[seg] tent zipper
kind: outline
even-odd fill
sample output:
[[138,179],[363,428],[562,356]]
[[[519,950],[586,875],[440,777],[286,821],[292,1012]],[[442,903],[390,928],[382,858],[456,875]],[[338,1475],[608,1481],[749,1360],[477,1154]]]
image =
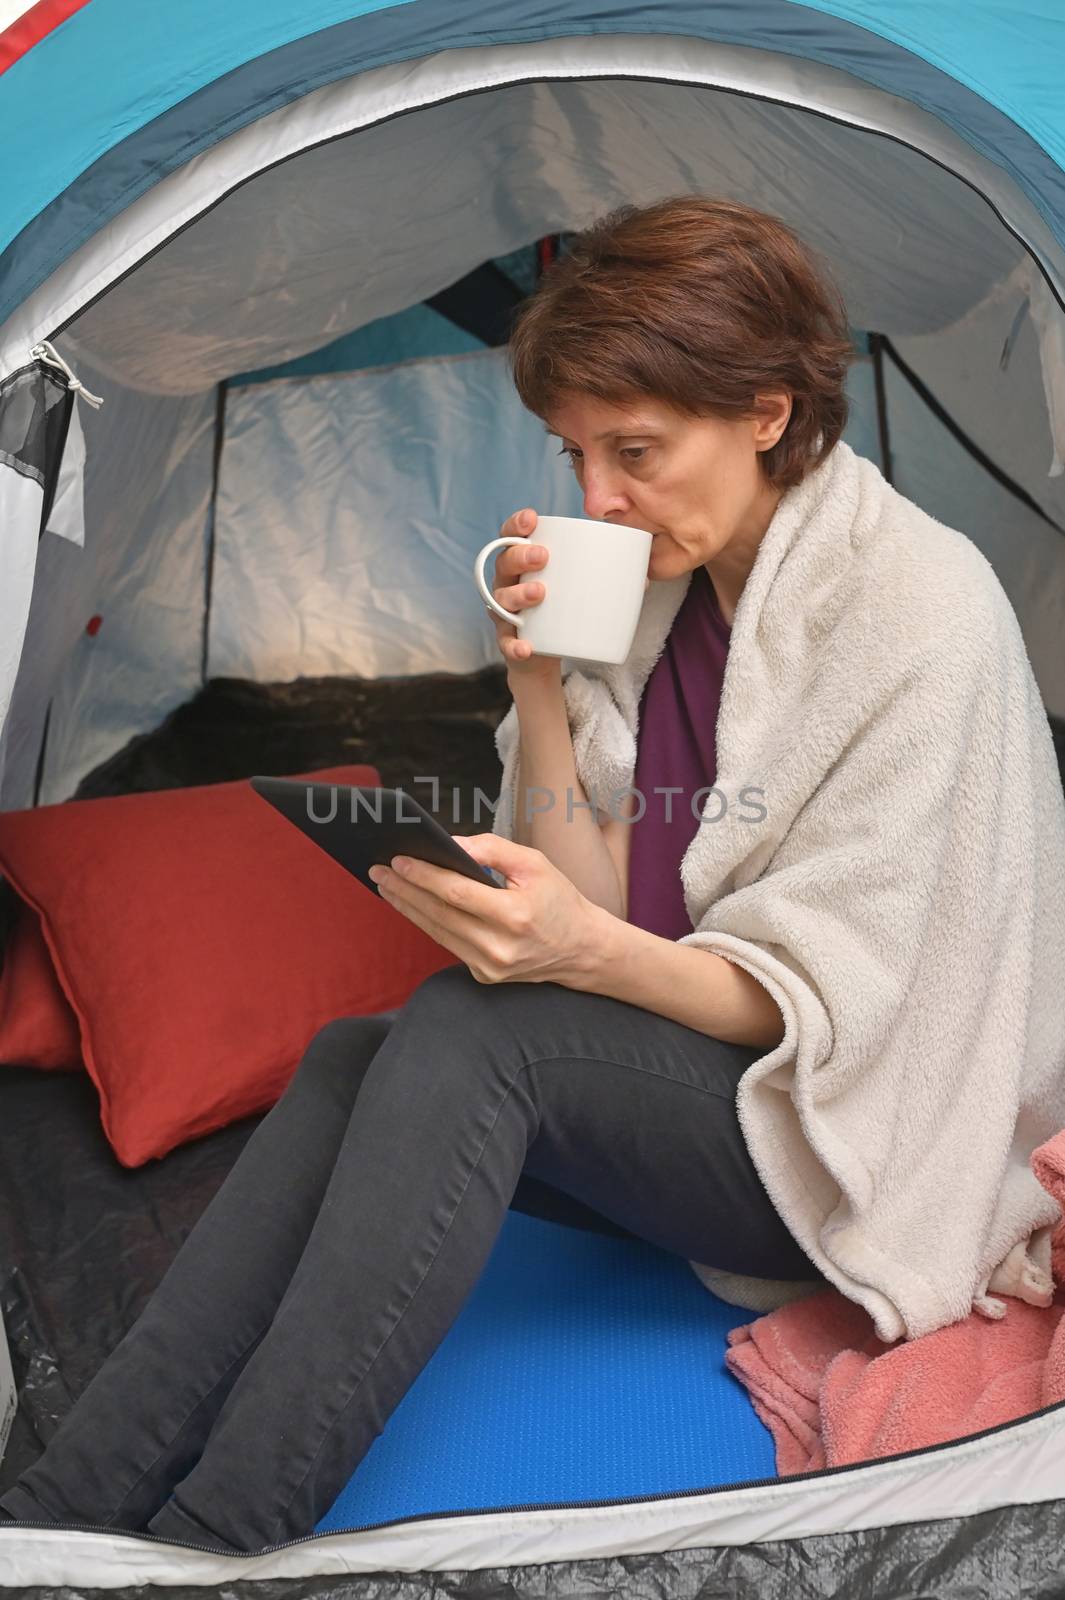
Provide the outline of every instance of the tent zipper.
[[179,1544],[181,1549],[191,1549],[217,1555],[237,1556],[243,1559],[275,1552],[321,1538],[380,1530],[410,1522],[448,1520],[463,1517],[531,1512],[605,1508],[616,1506],[648,1504],[663,1500],[695,1497],[738,1488],[764,1488],[785,1481],[778,1476],[700,1488],[662,1492],[653,1495],[567,1502],[535,1503],[470,1508],[466,1510],[433,1512],[350,1527],[320,1530],[255,1551],[224,1551],[212,1546],[171,1540],[150,1532],[96,1524],[74,1524],[6,1519],[0,1523],[0,1528],[35,1528],[67,1532],[110,1533],[168,1545]]
[[[884,129],[866,127],[840,113],[829,112],[812,105],[795,105],[786,99],[722,84],[709,84],[700,79],[647,77],[638,81],[699,89],[800,112],[828,123],[890,142],[919,156],[964,185],[982,201],[1030,259],[1060,310],[1065,311],[1065,300],[1036,249],[1004,216],[994,201],[975,182],[910,140]],[[394,120],[417,114],[428,107],[423,103],[387,113],[363,125],[319,138],[270,162],[236,181],[222,194],[197,211],[87,299],[51,332],[48,339],[55,340],[97,303],[238,190],[265,174],[307,153],[374,130]],[[435,107],[513,87],[572,82],[626,82],[632,80],[632,73],[603,71],[582,73],[577,81],[570,75],[547,72],[463,90],[430,102]]]
[[[702,1488],[668,1491],[650,1495],[543,1504],[520,1504],[474,1508],[461,1511],[432,1512],[347,1528],[321,1530],[253,1552],[223,1551],[211,1546],[180,1542],[180,1547],[217,1555],[258,1556],[326,1537],[385,1529],[413,1522],[444,1520],[478,1515],[499,1515],[519,1512],[594,1509],[628,1505],[639,1506],[666,1500],[706,1496],[743,1489],[756,1489],[838,1476],[863,1468],[920,1457],[932,1457],[953,1449],[960,1443],[989,1437],[1058,1412],[1065,1412],[1065,1401],[1056,1401],[1022,1416],[949,1440],[888,1456],[774,1477],[736,1481]],[[4,1527],[40,1528],[61,1531],[98,1533],[111,1532],[162,1544],[175,1544],[155,1534],[97,1524],[73,1524],[6,1519],[0,1522],[0,1540]]]

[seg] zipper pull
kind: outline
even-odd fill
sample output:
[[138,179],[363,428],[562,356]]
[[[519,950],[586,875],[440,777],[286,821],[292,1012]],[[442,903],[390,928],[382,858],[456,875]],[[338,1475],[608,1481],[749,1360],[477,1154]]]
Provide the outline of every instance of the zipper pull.
[[103,397],[91,393],[76,376],[68,364],[58,353],[49,341],[44,340],[32,347],[31,356],[62,371],[66,377],[71,392],[81,395],[87,403],[95,409],[99,409],[104,403]]

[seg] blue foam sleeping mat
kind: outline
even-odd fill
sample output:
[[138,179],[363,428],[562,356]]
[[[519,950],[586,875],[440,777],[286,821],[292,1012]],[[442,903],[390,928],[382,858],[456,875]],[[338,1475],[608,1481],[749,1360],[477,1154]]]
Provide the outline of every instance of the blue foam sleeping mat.
[[430,1513],[654,1495],[776,1476],[772,1438],[724,1361],[727,1331],[754,1317],[713,1297],[683,1260],[640,1241],[598,1234],[510,1210],[477,1285],[450,1329],[315,1532],[328,1532]]

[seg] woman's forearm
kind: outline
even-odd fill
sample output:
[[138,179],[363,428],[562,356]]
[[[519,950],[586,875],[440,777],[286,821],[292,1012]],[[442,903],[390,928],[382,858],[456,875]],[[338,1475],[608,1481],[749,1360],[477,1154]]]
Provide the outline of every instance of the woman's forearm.
[[563,689],[560,681],[516,686],[514,693],[520,732],[519,757],[513,835],[515,842],[538,848],[590,902],[617,917],[625,915],[618,875],[602,835],[596,814],[577,776]]
[[711,951],[674,942],[636,927],[607,912],[597,913],[593,921],[594,938],[584,940],[580,967],[568,986],[621,999],[727,1042],[771,1050],[784,1038],[783,1013],[765,987],[745,969]]

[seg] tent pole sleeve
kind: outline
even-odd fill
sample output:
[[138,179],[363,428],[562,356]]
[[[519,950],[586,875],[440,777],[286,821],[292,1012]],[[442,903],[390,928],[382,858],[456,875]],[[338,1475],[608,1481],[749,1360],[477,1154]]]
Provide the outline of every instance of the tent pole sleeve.
[[212,596],[216,538],[216,511],[221,459],[224,440],[226,407],[228,382],[224,380],[217,386],[213,452],[212,481],[206,531],[204,609],[201,656],[201,679],[204,685],[207,681],[210,613]]
[[878,429],[882,471],[885,479],[894,486],[894,473],[891,449],[883,365],[884,336],[878,333],[869,332],[869,347],[873,362]]

